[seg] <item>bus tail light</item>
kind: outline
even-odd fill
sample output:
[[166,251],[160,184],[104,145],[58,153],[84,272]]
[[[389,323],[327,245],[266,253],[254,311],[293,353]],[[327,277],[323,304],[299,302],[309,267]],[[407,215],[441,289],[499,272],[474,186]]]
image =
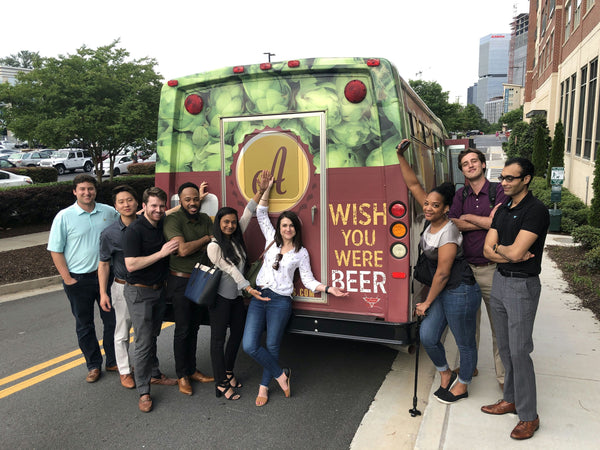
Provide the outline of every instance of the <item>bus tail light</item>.
[[390,213],[393,217],[398,218],[399,218],[403,217],[406,213],[406,207],[403,203],[398,201],[399,202],[395,202],[390,205]]
[[406,246],[402,243],[397,242],[393,244],[390,249],[391,254],[394,258],[399,259],[404,258],[407,254],[407,250]]
[[286,64],[291,68],[295,68],[300,66],[300,61],[298,60],[291,60]]
[[190,94],[185,100],[184,104],[185,108],[189,113],[194,115],[198,114],[202,111],[203,107],[203,99],[197,94]]
[[239,74],[240,73],[244,73],[244,67],[242,66],[237,66],[233,67],[233,73]]
[[407,228],[405,224],[401,222],[396,222],[391,225],[390,229],[392,236],[399,239],[404,237],[405,236],[407,232]]
[[392,277],[396,279],[405,279],[407,278],[407,274],[404,272],[392,272]]
[[375,67],[380,65],[380,60],[376,58],[371,58],[373,59],[367,59],[367,66],[371,67]]
[[261,63],[260,65],[260,69],[263,70],[268,70],[272,68],[272,67],[271,63]]
[[170,87],[174,87],[178,86],[178,80],[169,80],[167,83],[168,86]]

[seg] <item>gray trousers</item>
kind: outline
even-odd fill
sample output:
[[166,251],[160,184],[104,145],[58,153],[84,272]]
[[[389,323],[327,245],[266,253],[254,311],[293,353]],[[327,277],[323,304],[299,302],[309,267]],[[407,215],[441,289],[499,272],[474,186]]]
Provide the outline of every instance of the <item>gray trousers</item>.
[[162,321],[166,307],[164,295],[164,289],[154,290],[150,288],[138,287],[126,284],[124,289],[124,293],[135,334],[134,365],[134,374],[137,390],[140,395],[149,394],[151,377],[159,378],[161,374],[157,356],[157,338],[161,331]]
[[540,277],[518,278],[503,277],[497,270],[494,275],[490,299],[490,303],[499,352],[505,369],[504,388],[503,399],[508,402],[515,403],[519,419],[523,421],[534,421],[537,416],[537,406],[536,383],[533,362],[530,355],[534,347],[532,333],[541,290]]

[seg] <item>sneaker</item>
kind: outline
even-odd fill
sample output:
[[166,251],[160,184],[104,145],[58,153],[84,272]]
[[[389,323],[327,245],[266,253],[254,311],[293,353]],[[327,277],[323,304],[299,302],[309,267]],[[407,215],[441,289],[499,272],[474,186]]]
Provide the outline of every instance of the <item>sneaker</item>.
[[460,400],[468,397],[468,391],[462,394],[456,396],[453,394],[448,390],[444,390],[435,396],[441,403],[448,404],[450,404],[455,403]]
[[458,377],[458,376],[454,371],[453,373],[452,371],[451,376],[448,386],[445,388],[444,388],[440,385],[439,389],[433,394],[437,396],[443,391],[448,391],[451,389]]

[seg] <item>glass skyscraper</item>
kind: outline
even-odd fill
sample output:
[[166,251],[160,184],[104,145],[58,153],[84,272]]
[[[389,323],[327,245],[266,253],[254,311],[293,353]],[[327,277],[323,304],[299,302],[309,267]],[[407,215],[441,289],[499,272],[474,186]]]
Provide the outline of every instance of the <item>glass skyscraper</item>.
[[509,33],[499,33],[488,35],[480,39],[479,63],[476,104],[485,116],[485,104],[489,99],[503,96],[503,83],[508,83],[508,72],[510,43],[511,37]]

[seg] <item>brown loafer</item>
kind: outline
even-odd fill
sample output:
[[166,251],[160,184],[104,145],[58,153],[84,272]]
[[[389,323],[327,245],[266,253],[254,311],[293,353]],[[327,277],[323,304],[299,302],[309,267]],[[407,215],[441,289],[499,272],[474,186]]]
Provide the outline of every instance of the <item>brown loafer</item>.
[[93,383],[97,381],[100,377],[101,373],[100,369],[93,369],[88,372],[85,381],[89,383]]
[[123,374],[125,375],[120,375],[120,381],[123,387],[130,389],[134,388],[135,386],[135,382],[133,376],[130,374]]
[[109,372],[117,372],[118,370],[118,366],[116,365],[112,366],[106,366],[106,371]]
[[140,411],[146,413],[151,411],[153,406],[153,403],[150,395],[149,394],[145,394],[141,396],[140,396],[138,405]]
[[502,399],[496,403],[492,405],[481,406],[481,411],[488,414],[499,415],[510,413],[516,413],[515,403],[510,403],[505,401]]
[[532,437],[539,427],[539,415],[535,420],[531,421],[520,421],[511,433],[510,437],[514,439],[521,440],[528,439]]
[[179,391],[184,394],[187,395],[191,396],[193,392],[192,390],[192,386],[191,385],[188,377],[183,377],[179,379],[178,378]]
[[203,383],[214,382],[214,377],[207,376],[197,370],[193,373],[193,374],[189,376],[189,378],[195,381]]
[[160,378],[151,377],[151,384],[160,385],[170,386],[174,386],[178,384],[177,379],[172,378],[168,378],[165,374],[161,374]]

